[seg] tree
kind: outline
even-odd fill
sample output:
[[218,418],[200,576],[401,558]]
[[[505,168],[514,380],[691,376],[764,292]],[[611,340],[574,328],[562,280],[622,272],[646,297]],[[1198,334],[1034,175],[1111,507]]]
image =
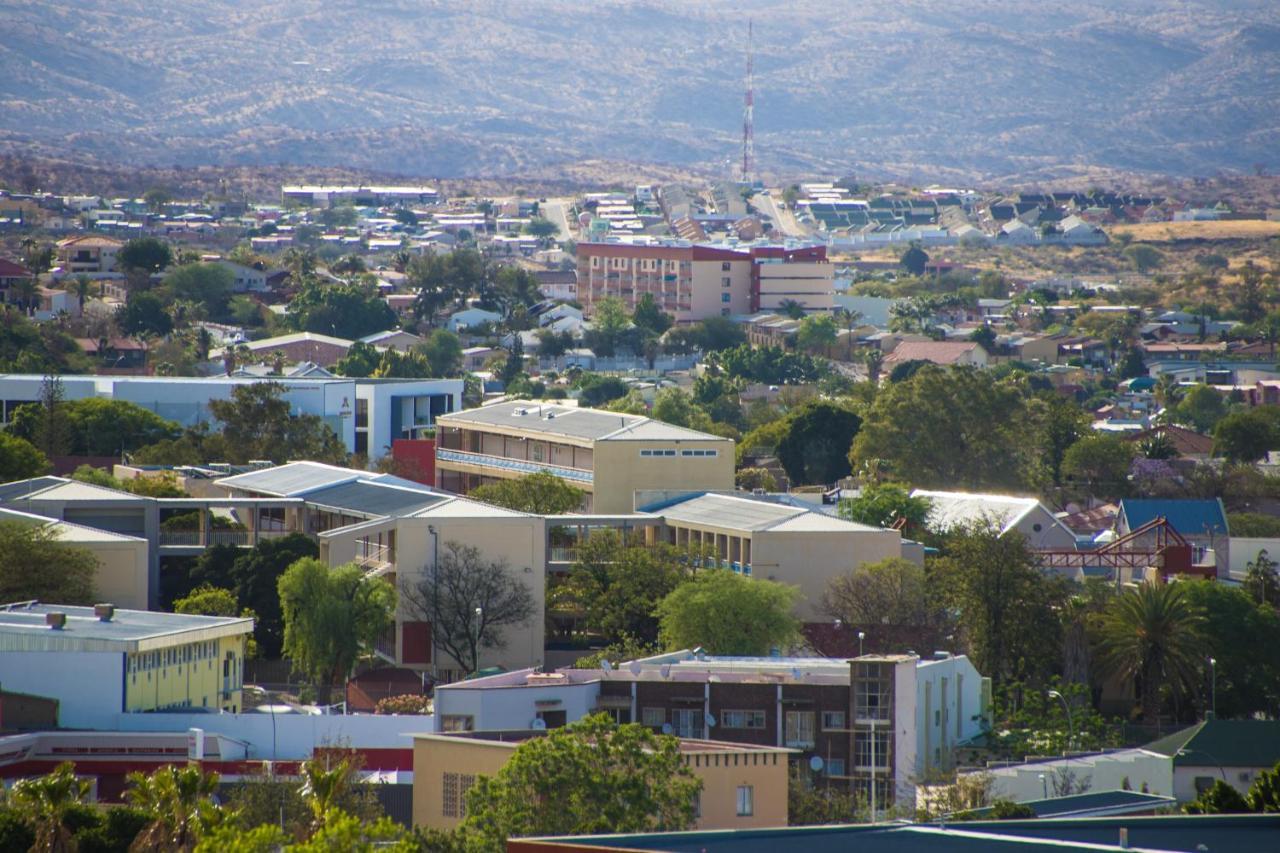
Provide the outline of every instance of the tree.
[[457,335],[445,329],[435,329],[430,332],[421,343],[414,348],[427,360],[431,377],[450,377],[458,375],[462,365],[463,355],[461,343]]
[[747,578],[725,569],[715,568],[696,572],[691,580],[678,586],[659,603],[656,609],[659,620],[661,641],[670,649],[702,647],[713,655],[764,655],[774,648],[784,648],[798,636],[799,623],[791,613],[801,595],[797,588],[769,580]]
[[345,683],[360,655],[368,651],[392,624],[396,601],[396,590],[380,578],[366,578],[362,569],[353,563],[331,569],[317,558],[303,558],[291,565],[279,579],[278,588],[284,620],[283,653],[291,662],[295,670],[316,681],[321,704],[328,704],[333,685]]
[[850,626],[881,624],[920,627],[937,627],[943,622],[944,616],[928,587],[924,568],[908,560],[900,558],[889,558],[878,562],[862,564],[849,573],[831,578],[822,596],[821,609],[828,616]]
[[1201,651],[1200,631],[1204,618],[1188,596],[1186,586],[1182,584],[1144,583],[1138,587],[1115,597],[1103,617],[1099,643],[1099,662],[1104,672],[1137,686],[1142,714],[1146,722],[1155,722],[1160,712],[1160,690],[1164,686],[1176,694],[1191,693],[1199,682]]
[[897,483],[888,482],[865,485],[860,494],[854,498],[842,500],[838,506],[839,517],[858,523],[881,527],[889,527],[904,518],[907,529],[918,530],[925,527],[931,508],[930,499],[923,497],[912,497],[907,486]]
[[835,344],[838,338],[838,328],[834,317],[828,314],[806,316],[800,323],[796,333],[796,344],[798,348],[811,353],[820,353],[829,356],[831,347]]
[[793,484],[830,484],[850,474],[849,450],[862,424],[862,419],[851,411],[828,401],[814,401],[805,404],[788,416],[786,429],[776,448],[777,456]]
[[68,819],[78,806],[87,801],[92,785],[90,780],[77,778],[72,762],[62,762],[51,774],[41,777],[21,779],[14,783],[9,795],[10,801],[29,824],[35,835],[36,844],[32,848],[51,853],[71,853],[76,849]]
[[1246,798],[1251,811],[1262,813],[1275,813],[1280,812],[1280,761],[1270,770],[1263,771],[1256,776]]
[[1028,446],[1022,425],[1025,404],[1016,388],[998,382],[987,373],[973,368],[944,368],[928,365],[907,380],[883,386],[868,409],[849,453],[853,471],[872,465],[883,467],[895,478],[928,487],[957,488],[1007,488],[1022,483]]
[[454,659],[465,672],[472,673],[478,669],[480,650],[505,647],[504,629],[524,626],[537,612],[532,593],[503,560],[486,560],[478,549],[452,541],[444,543],[437,564],[424,567],[422,579],[406,584],[402,591],[407,605],[432,626],[434,645]]
[[1261,549],[1253,561],[1247,562],[1247,569],[1244,589],[1261,604],[1269,604],[1280,607],[1280,577],[1277,573],[1277,563],[1270,559],[1266,549]]
[[741,325],[726,317],[709,317],[694,326],[695,342],[704,353],[718,352],[735,348],[746,344],[746,334]]
[[125,306],[119,310],[115,320],[123,333],[130,335],[144,335],[161,336],[169,334],[172,330],[172,320],[160,298],[151,292],[143,291],[135,291],[128,296]]
[[1061,629],[1055,610],[1066,596],[1061,580],[1047,577],[1038,567],[1025,538],[1014,532],[1002,534],[999,528],[991,524],[971,524],[947,530],[941,556],[930,562],[932,580],[949,609],[958,614],[959,626],[975,666],[998,682],[1042,676],[1059,656]]
[[0,482],[10,482],[39,476],[47,472],[50,468],[48,458],[30,442],[23,438],[7,433],[0,433]]
[[648,332],[658,338],[670,329],[674,321],[672,317],[661,310],[652,294],[647,292],[642,294],[636,303],[633,313],[632,322],[639,328]]
[[0,600],[8,602],[37,599],[46,603],[92,604],[95,596],[94,583],[99,565],[98,560],[89,550],[60,542],[57,528],[49,525],[28,525],[22,521],[0,521]]
[[201,306],[210,318],[221,319],[227,315],[234,284],[234,275],[230,269],[218,263],[197,263],[177,267],[164,278],[163,287],[170,300],[184,300]]
[[369,377],[378,368],[383,355],[371,344],[360,341],[355,341],[344,356],[333,367],[334,372],[341,376],[352,377]]
[[215,587],[206,583],[196,588],[188,595],[175,601],[173,607],[175,613],[186,614],[233,617],[241,614],[235,593],[230,589]]
[[1185,814],[1221,814],[1246,813],[1252,810],[1247,800],[1234,787],[1218,778],[1210,788],[1200,792],[1196,799],[1182,807]]
[[864,797],[853,793],[843,785],[817,784],[810,778],[810,771],[797,762],[793,764],[789,774],[788,791],[788,825],[795,826],[830,824],[843,824],[865,822],[869,815]]
[[[1195,685],[1201,689],[1202,707],[1208,710],[1211,701],[1221,718],[1247,717],[1257,713],[1275,714],[1280,708],[1280,616],[1273,607],[1258,602],[1248,589],[1215,582],[1186,582],[1186,595],[1191,607],[1202,615],[1201,636],[1202,641]],[[1212,673],[1204,660],[1211,655],[1216,661]]]
[[168,245],[155,237],[141,237],[127,241],[116,254],[116,264],[125,270],[143,273],[147,275],[159,272],[169,266],[172,260],[172,254]]
[[464,838],[475,838],[477,849],[502,849],[508,837],[688,830],[693,825],[695,802],[702,785],[681,755],[678,738],[656,734],[640,724],[616,724],[600,713],[523,742],[494,777],[480,776],[466,796],[466,818],[461,828]]
[[777,482],[771,473],[766,468],[752,467],[739,468],[735,475],[735,484],[738,489],[745,491],[754,491],[758,489],[770,492],[777,490]]
[[396,316],[373,283],[366,281],[338,285],[307,281],[291,302],[287,322],[298,331],[316,332],[349,339],[355,339],[396,327]]
[[284,386],[274,382],[258,382],[234,387],[230,400],[209,400],[210,413],[221,423],[230,461],[243,463],[251,459],[306,459],[340,464],[346,460],[347,453],[340,439],[318,415],[290,415],[290,404],[283,398]]
[[609,641],[617,641],[629,636],[642,643],[655,643],[658,638],[658,621],[654,613],[657,604],[687,577],[688,554],[668,545],[647,546],[643,541],[626,539],[615,530],[597,530],[579,545],[568,579],[563,583],[568,597],[584,614],[587,629]]
[[629,390],[629,386],[622,380],[613,376],[605,376],[598,374],[590,374],[582,379],[579,384],[579,401],[583,406],[592,407],[598,407],[618,398],[625,397]]
[[127,779],[131,786],[127,797],[133,805],[151,815],[153,820],[139,835],[132,846],[138,849],[179,852],[194,850],[197,841],[205,829],[221,820],[224,815],[215,805],[214,798],[218,790],[218,773],[204,774],[198,764],[193,763],[181,768],[167,765],[151,773],[136,771],[129,773]]
[[799,384],[815,382],[827,372],[826,364],[802,353],[790,353],[778,346],[768,346],[756,348],[744,344],[732,349],[718,351],[709,355],[706,360],[708,366],[732,378],[736,378],[768,384]]
[[930,256],[922,249],[918,243],[913,242],[902,254],[899,259],[899,265],[912,275],[919,276],[924,274]]
[[509,480],[504,480],[478,487],[469,494],[471,498],[522,512],[544,515],[558,515],[573,512],[581,507],[586,492],[571,485],[548,471],[540,471]]
[[1214,452],[1232,462],[1252,463],[1264,457],[1271,450],[1280,449],[1280,406],[1259,406],[1244,411],[1228,414],[1219,421],[1214,432]]
[[1127,478],[1134,455],[1134,446],[1130,443],[1111,435],[1089,435],[1080,439],[1069,447],[1063,457],[1061,471],[1065,479],[1083,488],[1088,494],[1116,498],[1124,496],[1127,490]]
[[587,342],[597,355],[611,357],[615,355],[625,332],[631,324],[624,303],[616,297],[607,297],[594,304],[591,319],[591,328],[586,337]]
[[[313,804],[323,801],[327,815],[326,825],[332,825],[340,812],[372,825],[386,816],[370,784],[360,782],[359,756],[355,754],[337,760],[333,752],[318,750],[315,757],[302,764],[301,775],[308,777],[315,772],[331,774],[321,786],[324,790],[322,798],[304,794],[304,785],[300,785],[290,777],[277,776],[278,769],[264,768],[241,775],[241,781],[227,792],[226,807],[237,815],[239,825],[246,828],[272,824],[276,830],[283,828],[291,839],[305,838],[313,834],[316,817]],[[335,770],[341,773],[343,778],[336,780],[332,777]]]
[[1138,272],[1145,273],[1158,268],[1162,265],[1165,256],[1153,247],[1143,244],[1133,244],[1123,250],[1123,254],[1131,261]]
[[[66,453],[71,455],[118,456],[161,441],[177,439],[182,433],[182,427],[132,402],[93,397],[58,403],[58,417],[64,429]],[[13,415],[9,429],[11,434],[33,441],[40,440],[46,408],[40,404],[34,403],[19,407]]]
[[1172,418],[1175,422],[1188,425],[1203,433],[1210,433],[1227,412],[1226,400],[1223,395],[1208,385],[1199,384],[1187,391],[1172,413]]
[[529,222],[524,229],[527,234],[543,239],[553,237],[559,233],[559,227],[553,222],[545,218],[536,216],[531,218]]

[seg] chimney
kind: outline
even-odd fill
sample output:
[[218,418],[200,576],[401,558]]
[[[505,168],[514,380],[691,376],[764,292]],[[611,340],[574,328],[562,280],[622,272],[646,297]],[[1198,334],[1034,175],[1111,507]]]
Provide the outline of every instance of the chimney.
[[103,622],[111,622],[114,615],[114,605],[110,603],[99,603],[94,605],[94,616]]
[[46,614],[46,625],[53,630],[62,630],[66,622],[66,614],[62,612],[50,612]]

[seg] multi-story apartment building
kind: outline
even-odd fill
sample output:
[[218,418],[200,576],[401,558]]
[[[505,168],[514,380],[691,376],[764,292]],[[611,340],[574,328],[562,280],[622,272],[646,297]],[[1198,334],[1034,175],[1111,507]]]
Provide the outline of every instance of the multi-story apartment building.
[[733,490],[734,449],[732,440],[638,416],[585,408],[525,401],[512,401],[439,416],[437,423],[436,471],[438,487],[464,494],[485,483],[548,470],[587,493],[584,510],[600,514],[623,514],[635,511],[635,492],[648,489],[697,490]]
[[662,310],[674,316],[677,322],[692,322],[711,317],[749,314],[761,310],[777,309],[789,299],[800,303],[808,311],[830,311],[834,300],[833,267],[827,260],[825,247],[788,248],[776,246],[729,248],[704,245],[637,245],[610,243],[578,243],[578,266],[577,290],[578,300],[590,314],[594,304],[607,297],[618,297],[630,308],[645,294],[650,294]]
[[915,786],[934,774],[954,767],[954,748],[982,734],[990,702],[990,686],[965,657],[942,652],[924,660],[914,655],[866,655],[849,660],[821,658],[747,658],[717,657],[686,650],[593,670],[568,669],[550,673],[524,670],[437,687],[435,720],[439,731],[478,731],[565,725],[590,713],[607,712],[620,722],[638,722],[678,736],[793,749],[805,764],[819,757],[823,779],[869,794],[873,778],[877,802],[884,806],[896,801],[914,804]]

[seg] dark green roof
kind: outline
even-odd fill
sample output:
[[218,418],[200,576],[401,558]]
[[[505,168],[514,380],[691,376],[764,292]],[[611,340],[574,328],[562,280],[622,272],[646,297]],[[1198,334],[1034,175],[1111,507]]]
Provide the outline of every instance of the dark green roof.
[[1272,767],[1280,760],[1280,721],[1238,720],[1209,719],[1148,744],[1144,749],[1173,758],[1174,766]]
[[[1153,810],[1176,803],[1174,798],[1135,791],[1117,789],[1028,801],[1021,804],[1031,808],[1039,818],[1056,817],[1084,817],[1131,813]],[[992,811],[991,806],[972,811],[975,817],[982,818]]]

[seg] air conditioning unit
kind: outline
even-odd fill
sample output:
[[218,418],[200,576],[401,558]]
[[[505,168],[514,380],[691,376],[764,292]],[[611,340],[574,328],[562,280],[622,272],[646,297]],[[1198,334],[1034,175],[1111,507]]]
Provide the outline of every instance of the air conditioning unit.
[[62,612],[50,612],[46,614],[46,625],[53,630],[62,630],[66,622],[66,614]]

